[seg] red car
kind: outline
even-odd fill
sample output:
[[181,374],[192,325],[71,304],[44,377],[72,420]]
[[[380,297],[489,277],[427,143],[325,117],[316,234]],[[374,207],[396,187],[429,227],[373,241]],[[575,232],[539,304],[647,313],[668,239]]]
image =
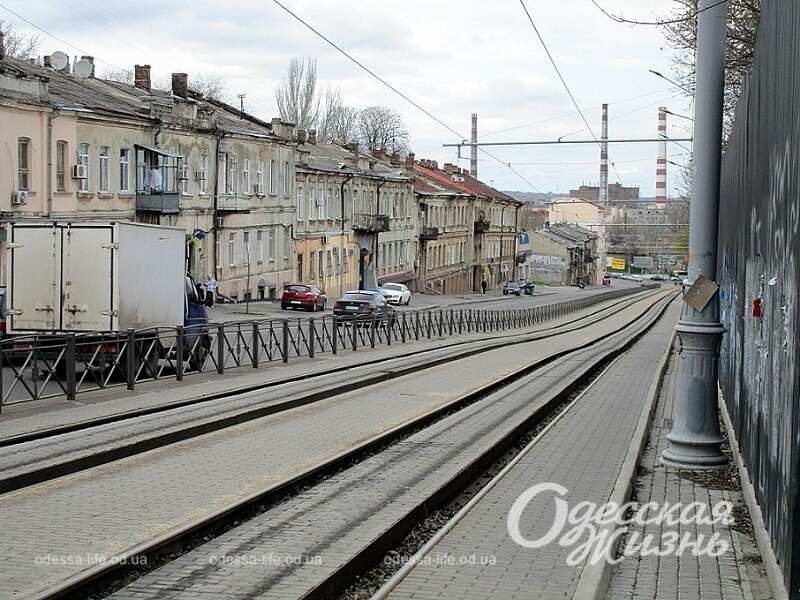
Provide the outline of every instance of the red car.
[[325,310],[326,302],[326,295],[317,287],[312,285],[298,284],[293,284],[286,287],[283,292],[281,298],[281,309],[286,310],[290,308],[302,308],[313,311],[321,310]]

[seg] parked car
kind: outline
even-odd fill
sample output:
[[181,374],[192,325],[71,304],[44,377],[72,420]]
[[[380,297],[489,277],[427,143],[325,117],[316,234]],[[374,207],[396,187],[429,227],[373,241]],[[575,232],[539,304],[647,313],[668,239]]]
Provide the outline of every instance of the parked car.
[[386,300],[383,294],[374,290],[354,290],[347,292],[338,300],[334,303],[333,313],[335,317],[346,318],[364,318],[365,322],[368,316],[375,315],[382,320],[394,314],[395,310]]
[[503,295],[510,295],[512,294],[518,296],[522,295],[522,286],[517,282],[506,282],[503,287]]
[[533,295],[534,291],[534,283],[528,279],[522,278],[518,282],[522,290],[525,295]]
[[325,310],[327,300],[324,292],[317,287],[312,285],[300,284],[293,284],[286,287],[283,292],[281,298],[281,309],[286,310],[290,308],[303,308],[310,311]]
[[394,283],[387,283],[380,287],[380,292],[389,292],[388,295],[385,293],[384,294],[389,304],[402,305],[409,305],[411,300],[411,292],[404,284]]
[[655,274],[651,276],[650,279],[654,281],[665,281],[666,279],[667,278],[663,275],[659,274]]

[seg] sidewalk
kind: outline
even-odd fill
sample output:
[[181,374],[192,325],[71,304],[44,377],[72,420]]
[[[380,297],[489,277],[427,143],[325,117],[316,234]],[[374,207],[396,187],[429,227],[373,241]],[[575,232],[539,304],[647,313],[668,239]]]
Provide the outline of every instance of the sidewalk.
[[[749,515],[743,499],[737,470],[733,462],[719,470],[702,472],[678,470],[661,465],[658,459],[668,443],[666,436],[670,429],[673,404],[677,355],[673,352],[650,432],[648,442],[639,465],[639,474],[635,481],[633,497],[641,505],[652,501],[661,506],[698,502],[709,508],[729,501],[733,507],[734,524],[682,524],[675,526],[652,524],[630,526],[630,536],[652,535],[655,540],[661,540],[668,531],[688,534],[694,539],[709,539],[715,533],[730,549],[718,557],[704,555],[694,556],[689,550],[678,556],[628,556],[614,567],[606,600],[675,600],[687,598],[702,600],[766,600],[772,596],[752,531]],[[731,454],[726,444],[726,454]]]

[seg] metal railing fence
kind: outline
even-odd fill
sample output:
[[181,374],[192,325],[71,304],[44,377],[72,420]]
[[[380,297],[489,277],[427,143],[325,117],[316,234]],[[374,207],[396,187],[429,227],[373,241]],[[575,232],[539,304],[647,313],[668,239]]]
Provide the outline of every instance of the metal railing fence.
[[321,354],[337,354],[425,340],[446,338],[473,333],[490,333],[532,326],[602,302],[636,292],[641,288],[626,288],[556,303],[521,309],[476,309],[450,308],[396,312],[390,316],[324,317],[267,319],[180,327],[57,336],[41,335],[8,338],[0,342],[0,407],[27,401],[64,396],[72,401],[79,393],[115,387],[134,390],[139,383],[164,379],[181,380],[194,374],[215,372],[221,374],[233,369],[256,368],[272,362],[286,363],[299,358],[313,358]]

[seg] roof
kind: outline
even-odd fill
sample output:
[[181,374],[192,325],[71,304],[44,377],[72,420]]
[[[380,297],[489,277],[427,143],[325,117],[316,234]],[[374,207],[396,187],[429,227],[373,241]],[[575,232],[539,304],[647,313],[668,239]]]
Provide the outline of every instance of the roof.
[[47,104],[64,109],[95,112],[115,116],[121,116],[152,121],[151,108],[152,104],[160,104],[170,111],[175,101],[203,104],[213,109],[216,117],[216,128],[229,133],[267,137],[279,139],[273,132],[271,125],[220,101],[202,98],[197,94],[192,93],[189,99],[178,98],[169,91],[141,89],[127,83],[92,77],[84,78],[68,72],[63,72],[34,63],[6,58],[0,62],[0,71],[10,71],[18,76],[47,80]]
[[563,197],[561,198],[556,198],[551,201],[550,200],[550,204],[561,204],[584,203],[589,204],[594,206],[602,210],[603,206],[598,203],[584,198],[578,197]]
[[534,232],[557,242],[562,243],[570,247],[575,247],[586,243],[597,237],[596,233],[578,225],[570,224],[555,224],[547,228],[539,229]]
[[[426,180],[420,189],[431,189],[438,190],[438,193],[463,194],[483,197],[489,199],[495,199],[521,205],[522,203],[508,195],[472,177],[462,170],[449,172],[439,168],[428,161],[423,162],[415,161],[414,170],[416,175]],[[430,193],[425,190],[419,193]]]
[[[372,157],[335,144],[319,143],[312,144],[306,143],[298,147],[299,151],[305,154],[306,158],[303,163],[298,163],[298,168],[345,175],[355,175],[363,177],[372,177],[400,181],[409,181],[411,178],[403,172],[402,167],[395,167],[379,161]],[[358,166],[360,159],[369,160],[371,168],[365,169]]]

